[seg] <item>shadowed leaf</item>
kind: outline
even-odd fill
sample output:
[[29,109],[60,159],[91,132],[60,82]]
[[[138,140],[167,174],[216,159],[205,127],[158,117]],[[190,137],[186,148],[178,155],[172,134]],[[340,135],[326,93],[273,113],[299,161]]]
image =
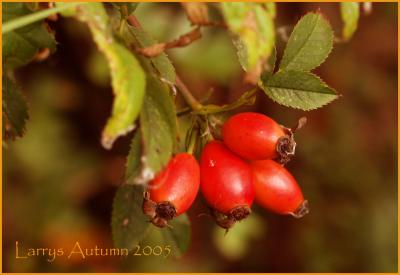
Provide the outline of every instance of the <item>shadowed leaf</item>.
[[18,136],[22,138],[25,128],[26,120],[28,119],[28,115],[27,106],[25,101],[17,86],[7,77],[3,73],[2,80],[2,97],[3,105],[2,103],[3,126],[3,138],[11,138],[13,139]]
[[120,248],[127,248],[131,250],[138,244],[145,235],[150,224],[147,217],[142,212],[143,190],[142,186],[123,185],[118,188],[114,199],[112,215],[112,236],[115,247]]
[[[34,57],[41,49],[47,48],[53,53],[56,49],[56,43],[53,34],[48,31],[43,21],[39,21],[14,30],[2,35],[2,42],[3,40],[2,48],[3,64],[6,69],[14,69],[24,65],[32,61]],[[2,2],[2,20],[3,24],[25,15],[31,14],[33,12],[23,3],[12,3]]]
[[235,35],[234,42],[237,49],[240,63],[247,72],[247,80],[256,84],[267,60],[272,53],[275,42],[275,35],[273,18],[274,16],[274,10],[266,9],[263,5],[258,3],[236,2],[226,2],[221,4],[222,6],[222,11],[226,22],[231,32]]
[[102,144],[104,148],[109,149],[112,147],[113,143],[119,136],[124,135],[134,129],[134,123],[139,114],[143,101],[145,90],[145,74],[139,63],[135,57],[130,51],[114,40],[110,23],[102,3],[85,3],[76,7],[76,17],[81,21],[87,24],[99,49],[105,56],[108,62],[111,73],[112,85],[115,96],[113,104],[111,117],[108,120],[102,134]]
[[153,178],[167,163],[171,157],[176,145],[177,133],[177,126],[175,106],[169,90],[168,86],[156,78],[149,75],[147,83],[146,95],[144,101],[142,111],[140,117],[141,130],[143,146],[142,149],[142,173],[140,181],[144,183]]
[[188,250],[190,243],[191,235],[190,221],[186,213],[175,218],[169,222],[171,228],[167,227],[162,229],[162,235],[164,239],[165,245],[171,245],[171,255],[175,257],[180,257]]

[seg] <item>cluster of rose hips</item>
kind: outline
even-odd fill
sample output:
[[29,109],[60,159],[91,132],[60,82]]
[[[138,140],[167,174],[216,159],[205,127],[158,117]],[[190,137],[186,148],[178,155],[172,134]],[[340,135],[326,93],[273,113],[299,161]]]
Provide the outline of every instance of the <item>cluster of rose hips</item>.
[[[304,198],[302,192],[295,179],[283,166],[294,154],[296,144],[293,138],[293,130],[280,125],[270,118],[258,113],[248,112],[238,114],[231,117],[225,122],[222,128],[222,141],[213,140],[208,142],[203,148],[200,159],[200,166],[195,158],[191,154],[181,153],[172,158],[166,167],[149,184],[144,196],[143,211],[151,220],[154,225],[161,227],[168,226],[168,221],[188,210],[196,197],[199,187],[211,210],[211,215],[219,226],[228,230],[238,221],[245,219],[251,212],[251,207],[254,200],[260,205],[267,209],[279,214],[289,214],[299,218],[308,213],[307,202]],[[299,121],[298,129],[303,124]]]

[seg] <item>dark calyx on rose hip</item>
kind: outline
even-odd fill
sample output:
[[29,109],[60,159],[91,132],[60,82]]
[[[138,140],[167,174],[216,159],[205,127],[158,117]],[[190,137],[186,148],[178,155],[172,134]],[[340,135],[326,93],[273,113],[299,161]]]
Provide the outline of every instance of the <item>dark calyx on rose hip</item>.
[[185,153],[180,153],[171,159],[165,169],[164,169],[150,182],[144,195],[143,205],[142,206],[144,214],[148,216],[153,224],[159,227],[163,227],[168,226],[168,221],[172,220],[175,217],[187,211],[194,201],[198,192],[200,183],[200,170],[197,161],[192,155]]
[[280,163],[284,164],[288,162],[295,153],[296,143],[294,139],[294,132],[302,127],[306,121],[305,117],[300,119],[297,126],[292,129],[281,126],[272,119],[265,115],[253,112],[246,112],[237,114],[229,118],[224,124],[222,130],[223,141],[230,150],[242,157],[248,160],[274,159]]
[[238,221],[245,219],[251,212],[251,208],[254,198],[254,187],[252,181],[252,172],[250,166],[238,156],[233,153],[220,141],[210,141],[203,149],[200,162],[201,180],[201,190],[203,195],[211,209],[212,216],[218,225],[226,229],[230,228]]

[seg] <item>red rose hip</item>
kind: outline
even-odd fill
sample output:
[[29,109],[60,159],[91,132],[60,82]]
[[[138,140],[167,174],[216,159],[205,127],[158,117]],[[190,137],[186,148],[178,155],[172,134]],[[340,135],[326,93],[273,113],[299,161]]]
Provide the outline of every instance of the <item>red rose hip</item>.
[[283,167],[283,166],[272,160],[252,161],[251,166],[253,171],[256,202],[265,208],[279,214],[290,214],[297,218],[300,218],[309,212],[308,207],[308,202],[304,198],[301,190],[296,181],[289,171]]
[[222,130],[223,141],[229,149],[245,159],[251,160],[276,159],[281,163],[286,163],[294,153],[296,144],[293,138],[293,134],[291,130],[281,126],[269,117],[262,114],[251,112],[247,112],[237,114],[229,118],[224,124]]
[[250,166],[238,156],[233,153],[220,141],[210,141],[203,149],[200,162],[201,180],[201,191],[209,205],[213,208],[213,215],[216,220],[217,224],[226,229],[230,228],[234,223],[247,217],[251,212],[251,207],[255,195],[252,180],[252,172]]
[[180,153],[171,159],[166,167],[149,183],[143,204],[143,212],[150,217],[153,224],[160,227],[167,226],[168,221],[177,216],[187,211],[194,201],[198,192],[200,183],[200,170],[197,161],[192,155],[185,153]]

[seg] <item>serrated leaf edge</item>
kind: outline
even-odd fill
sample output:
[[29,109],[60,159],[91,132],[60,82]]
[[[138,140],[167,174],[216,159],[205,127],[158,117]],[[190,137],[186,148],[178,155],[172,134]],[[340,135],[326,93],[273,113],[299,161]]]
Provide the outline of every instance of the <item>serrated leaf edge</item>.
[[[276,73],[272,75],[266,83],[261,83],[264,85],[259,85],[260,87],[271,100],[280,105],[291,108],[299,110],[308,111],[315,110],[327,105],[327,104],[331,103],[335,100],[342,96],[342,95],[338,93],[335,89],[331,87],[322,80],[319,76],[308,71],[290,70],[281,70]],[[269,88],[271,88],[268,84],[269,80],[274,76],[279,73],[284,72],[292,72],[290,71],[296,72],[300,72],[308,74],[316,78],[320,81],[322,86],[331,90],[334,92],[336,97],[329,101],[324,104],[323,104],[318,107],[306,108],[302,108],[291,106],[285,102],[283,103],[277,101],[272,97],[268,94],[272,91],[268,91]],[[277,87],[272,87],[273,88],[279,88]],[[322,94],[324,93],[319,93]]]
[[[114,231],[114,226],[116,214],[115,204],[117,195],[117,193],[119,190],[119,189],[124,187],[124,185],[120,185],[115,192],[112,204],[111,219],[110,218],[111,233],[111,237],[113,245],[116,247],[116,241]],[[146,229],[141,235],[138,239],[137,243],[140,243],[142,239],[144,239],[148,233],[149,232],[150,224],[149,222],[149,226]],[[128,248],[129,252],[133,250]]]
[[325,62],[325,61],[329,56],[333,49],[334,33],[334,32],[331,25],[329,21],[321,12],[317,11],[313,12],[309,12],[301,17],[296,24],[290,36],[285,48],[284,53],[278,65],[278,72],[282,70],[286,70],[285,68],[281,68],[281,63],[286,52],[287,48],[287,46],[289,43],[293,33],[296,29],[298,26],[299,21],[300,21],[306,16],[310,14],[315,14],[322,17],[321,18],[321,19],[326,21],[331,28],[330,29],[332,44],[324,59],[322,59],[320,63],[313,68],[308,70],[295,70],[298,71],[309,72],[315,69]]
[[[26,131],[27,123],[30,118],[30,112],[29,103],[26,99],[26,96],[21,92],[21,88],[19,84],[14,80],[7,76],[3,77],[7,78],[11,85],[15,85],[15,88],[26,108],[26,115],[23,120],[23,125],[20,132],[16,131],[15,135],[10,135],[10,140],[14,140],[17,138],[21,138],[25,135]],[[2,110],[2,114],[4,115],[5,120],[3,120],[3,127],[5,127],[6,120],[10,121],[11,116],[8,108],[6,102],[3,102]],[[3,87],[4,87],[5,83],[2,83]],[[7,133],[7,130],[4,132]]]

